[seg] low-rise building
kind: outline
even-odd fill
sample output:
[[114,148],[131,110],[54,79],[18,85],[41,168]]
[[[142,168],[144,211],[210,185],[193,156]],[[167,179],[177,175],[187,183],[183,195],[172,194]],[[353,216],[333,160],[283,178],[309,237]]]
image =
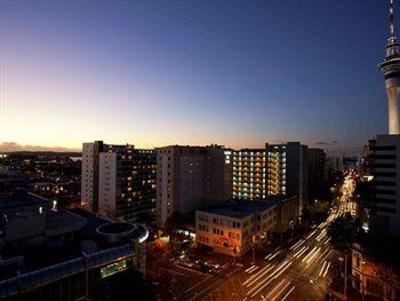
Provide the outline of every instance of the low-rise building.
[[371,299],[389,301],[399,300],[400,296],[400,278],[392,264],[384,264],[381,257],[379,262],[373,255],[359,244],[353,244],[351,251],[352,259],[352,287],[361,295],[360,298],[367,300]]
[[87,300],[108,300],[103,298],[109,289],[114,275],[122,276],[121,272],[129,270],[136,270],[144,272],[145,262],[145,254],[141,244],[148,238],[148,231],[142,226],[124,223],[116,223],[79,209],[58,211],[49,209],[46,205],[46,201],[29,194],[24,197],[20,196],[7,199],[3,197],[0,201],[0,260],[0,300],[66,300],[70,301]]
[[196,240],[197,244],[212,247],[215,252],[238,256],[245,254],[252,246],[253,241],[261,239],[265,239],[272,235],[272,232],[277,221],[277,207],[274,203],[267,201],[262,201],[252,202],[240,200],[232,200],[220,205],[201,210],[196,211]]

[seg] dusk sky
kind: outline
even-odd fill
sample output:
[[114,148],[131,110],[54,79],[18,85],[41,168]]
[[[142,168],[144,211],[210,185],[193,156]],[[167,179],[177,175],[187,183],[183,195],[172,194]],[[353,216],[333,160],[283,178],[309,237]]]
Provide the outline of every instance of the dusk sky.
[[387,35],[387,0],[303,0],[223,1],[219,0],[175,1],[8,1],[0,0],[0,89],[0,143],[13,142],[24,145],[55,146],[79,149],[82,143],[100,139],[110,143],[132,143],[139,147],[152,147],[173,144],[187,144],[200,145],[216,143],[234,147],[261,147],[266,142],[300,141],[313,146],[339,148],[348,153],[354,152],[376,134],[386,132],[386,101],[383,78],[376,65],[383,59]]

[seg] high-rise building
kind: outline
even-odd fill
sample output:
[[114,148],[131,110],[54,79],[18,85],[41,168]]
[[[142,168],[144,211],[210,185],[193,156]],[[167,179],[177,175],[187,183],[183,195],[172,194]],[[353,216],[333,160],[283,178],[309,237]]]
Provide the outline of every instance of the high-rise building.
[[99,158],[99,152],[103,151],[103,147],[104,145],[102,141],[96,141],[93,143],[83,143],[82,150],[82,160],[81,183],[81,205],[91,208],[96,213],[98,206],[98,180]]
[[388,43],[386,47],[386,56],[383,62],[379,64],[379,68],[384,74],[385,84],[388,100],[388,130],[389,134],[400,134],[400,130],[398,106],[398,95],[400,91],[400,44],[395,34],[394,15],[394,0],[390,0],[389,23],[389,34]]
[[309,148],[307,152],[308,176],[308,194],[309,200],[313,200],[320,198],[324,192],[325,187],[327,178],[327,174],[326,159],[327,158],[326,154],[322,149],[314,148]]
[[[104,144],[101,140],[96,142],[83,144],[82,158],[81,203],[93,212],[122,221],[133,222],[151,222],[151,216],[155,214],[155,197],[156,189],[155,185],[156,167],[156,155],[154,150],[148,150],[136,149],[131,145],[112,145]],[[146,220],[142,219],[146,216]]]
[[388,98],[388,135],[377,135],[374,139],[369,142],[369,160],[368,164],[372,178],[370,182],[370,205],[369,227],[372,232],[388,234],[400,234],[400,133],[398,109],[398,94],[400,90],[400,45],[395,35],[394,24],[394,1],[390,0],[389,21],[390,28],[385,60],[379,66],[385,77],[385,86]]
[[308,177],[307,166],[307,151],[308,147],[297,142],[289,142],[285,144],[270,144],[266,143],[267,180],[267,195],[271,196],[275,195],[290,196],[298,195],[299,199],[299,215],[301,215],[303,206],[308,201],[307,188]]
[[157,149],[157,219],[159,224],[163,225],[169,217],[175,213],[184,214],[191,212],[201,207],[216,204],[224,200],[225,196],[230,194],[225,191],[226,187],[225,182],[225,156],[224,151],[221,147],[213,145],[204,147],[188,146],[179,146],[178,145],[164,147]]
[[370,151],[370,172],[373,177],[370,190],[370,230],[374,232],[389,234],[400,234],[400,135],[378,135],[375,139],[370,141],[369,145]]
[[265,149],[240,149],[242,150],[233,151],[233,193],[233,197],[245,200],[265,199],[266,195],[266,154]]
[[108,152],[100,153],[99,176],[99,197],[98,212],[100,215],[110,217],[116,220],[133,223],[134,222],[148,223],[154,220],[155,214],[156,183],[156,155],[154,150],[135,149],[131,146],[127,146],[125,152]]
[[233,180],[232,182],[233,174],[233,150],[231,149],[224,149],[225,160],[224,169],[224,199],[227,200],[232,198],[233,194]]

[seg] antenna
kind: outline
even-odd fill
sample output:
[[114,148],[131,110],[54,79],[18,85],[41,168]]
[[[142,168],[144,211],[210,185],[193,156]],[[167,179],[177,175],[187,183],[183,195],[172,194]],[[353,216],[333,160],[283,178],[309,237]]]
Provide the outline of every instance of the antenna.
[[389,18],[389,31],[390,37],[394,37],[395,36],[394,23],[394,12],[395,0],[390,0]]

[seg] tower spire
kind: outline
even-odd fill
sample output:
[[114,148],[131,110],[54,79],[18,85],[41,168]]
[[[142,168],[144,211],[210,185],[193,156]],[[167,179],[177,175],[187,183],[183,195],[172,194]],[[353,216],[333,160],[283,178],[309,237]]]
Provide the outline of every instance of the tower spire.
[[395,0],[390,0],[389,17],[389,30],[390,38],[394,37],[395,35],[394,18],[394,14]]

